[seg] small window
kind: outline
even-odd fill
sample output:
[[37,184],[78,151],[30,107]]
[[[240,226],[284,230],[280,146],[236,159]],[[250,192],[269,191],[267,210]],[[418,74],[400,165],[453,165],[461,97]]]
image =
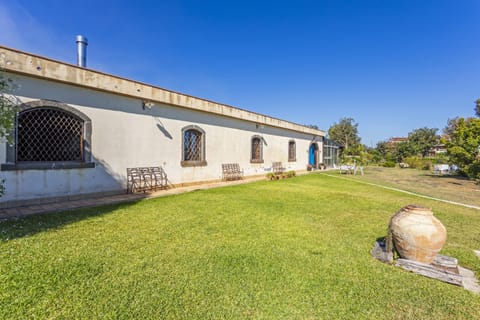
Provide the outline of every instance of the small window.
[[184,161],[201,161],[201,136],[202,136],[201,132],[194,130],[187,130],[184,134]]
[[254,136],[251,141],[251,163],[263,163],[263,153],[262,142],[262,138],[258,136]]
[[288,146],[288,161],[293,162],[297,161],[296,160],[296,145],[295,141],[291,140],[293,141],[289,141]]
[[183,139],[182,157],[181,166],[206,166],[205,155],[205,135],[204,131],[200,128],[196,126],[190,126],[182,129],[183,135],[182,133]]

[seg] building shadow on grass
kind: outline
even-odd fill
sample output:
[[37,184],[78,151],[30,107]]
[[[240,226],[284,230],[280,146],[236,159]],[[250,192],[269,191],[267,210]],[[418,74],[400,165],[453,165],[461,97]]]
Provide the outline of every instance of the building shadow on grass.
[[73,224],[87,219],[105,216],[110,214],[121,208],[122,209],[126,209],[142,201],[144,199],[139,199],[129,202],[125,202],[114,204],[104,205],[92,207],[74,209],[65,211],[36,214],[31,215],[20,218],[0,221],[0,243],[19,238],[27,237],[35,235],[35,234],[57,229],[61,229],[65,226]]
[[452,179],[456,179],[465,181],[469,181],[471,180],[467,177],[457,174],[441,174],[427,173],[423,173],[425,174],[421,174],[421,176],[433,178],[444,179],[448,178]]

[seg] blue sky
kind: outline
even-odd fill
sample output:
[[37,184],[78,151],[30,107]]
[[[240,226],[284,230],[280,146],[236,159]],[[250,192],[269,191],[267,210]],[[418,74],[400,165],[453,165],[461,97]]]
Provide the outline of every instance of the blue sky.
[[426,126],[442,129],[450,118],[457,116],[473,116],[474,100],[480,97],[480,0],[415,0],[260,1],[207,1],[68,1],[38,0],[32,1],[0,0],[0,44],[9,47],[72,63],[76,62],[75,35],[81,34],[89,38],[87,67],[302,124],[315,124],[325,131],[342,117],[353,117],[359,124],[359,132],[363,143],[369,146],[393,136],[405,136],[414,129]]

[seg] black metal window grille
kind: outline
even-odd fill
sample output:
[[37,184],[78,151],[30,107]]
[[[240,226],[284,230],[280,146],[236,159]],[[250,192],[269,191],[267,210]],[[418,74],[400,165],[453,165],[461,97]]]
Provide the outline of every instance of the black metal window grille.
[[202,161],[202,154],[201,150],[202,138],[202,133],[196,130],[191,129],[184,132],[184,161]]
[[83,132],[84,122],[76,116],[64,111],[53,108],[36,108],[21,112],[18,116],[17,121],[17,162],[39,162],[62,161],[83,161]]
[[252,152],[251,150],[252,157],[251,161],[261,161],[262,159],[262,150],[261,139],[257,137],[253,137],[255,138],[252,138]]
[[288,157],[289,161],[295,161],[296,159],[296,145],[294,141],[289,141],[288,148]]

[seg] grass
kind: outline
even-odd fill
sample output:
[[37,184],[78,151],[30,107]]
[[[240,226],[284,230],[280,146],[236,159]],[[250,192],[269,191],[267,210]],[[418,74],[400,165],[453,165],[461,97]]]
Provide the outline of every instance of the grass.
[[426,170],[390,168],[370,166],[364,170],[365,176],[350,176],[350,177],[375,183],[379,181],[384,185],[395,187],[405,190],[443,199],[471,205],[480,206],[480,186],[473,181],[466,178],[454,175],[442,175],[434,174],[432,171]]
[[401,207],[410,203],[422,204],[433,208],[436,215],[447,227],[450,236],[442,253],[459,258],[461,264],[480,273],[480,262],[471,249],[480,249],[480,212],[411,196],[322,175],[310,175],[278,181],[265,181],[154,199],[131,204],[110,206],[33,217],[0,223],[0,319],[334,319],[480,319],[480,297],[460,288],[416,275],[376,261],[368,254],[376,238],[384,236],[389,217]]

